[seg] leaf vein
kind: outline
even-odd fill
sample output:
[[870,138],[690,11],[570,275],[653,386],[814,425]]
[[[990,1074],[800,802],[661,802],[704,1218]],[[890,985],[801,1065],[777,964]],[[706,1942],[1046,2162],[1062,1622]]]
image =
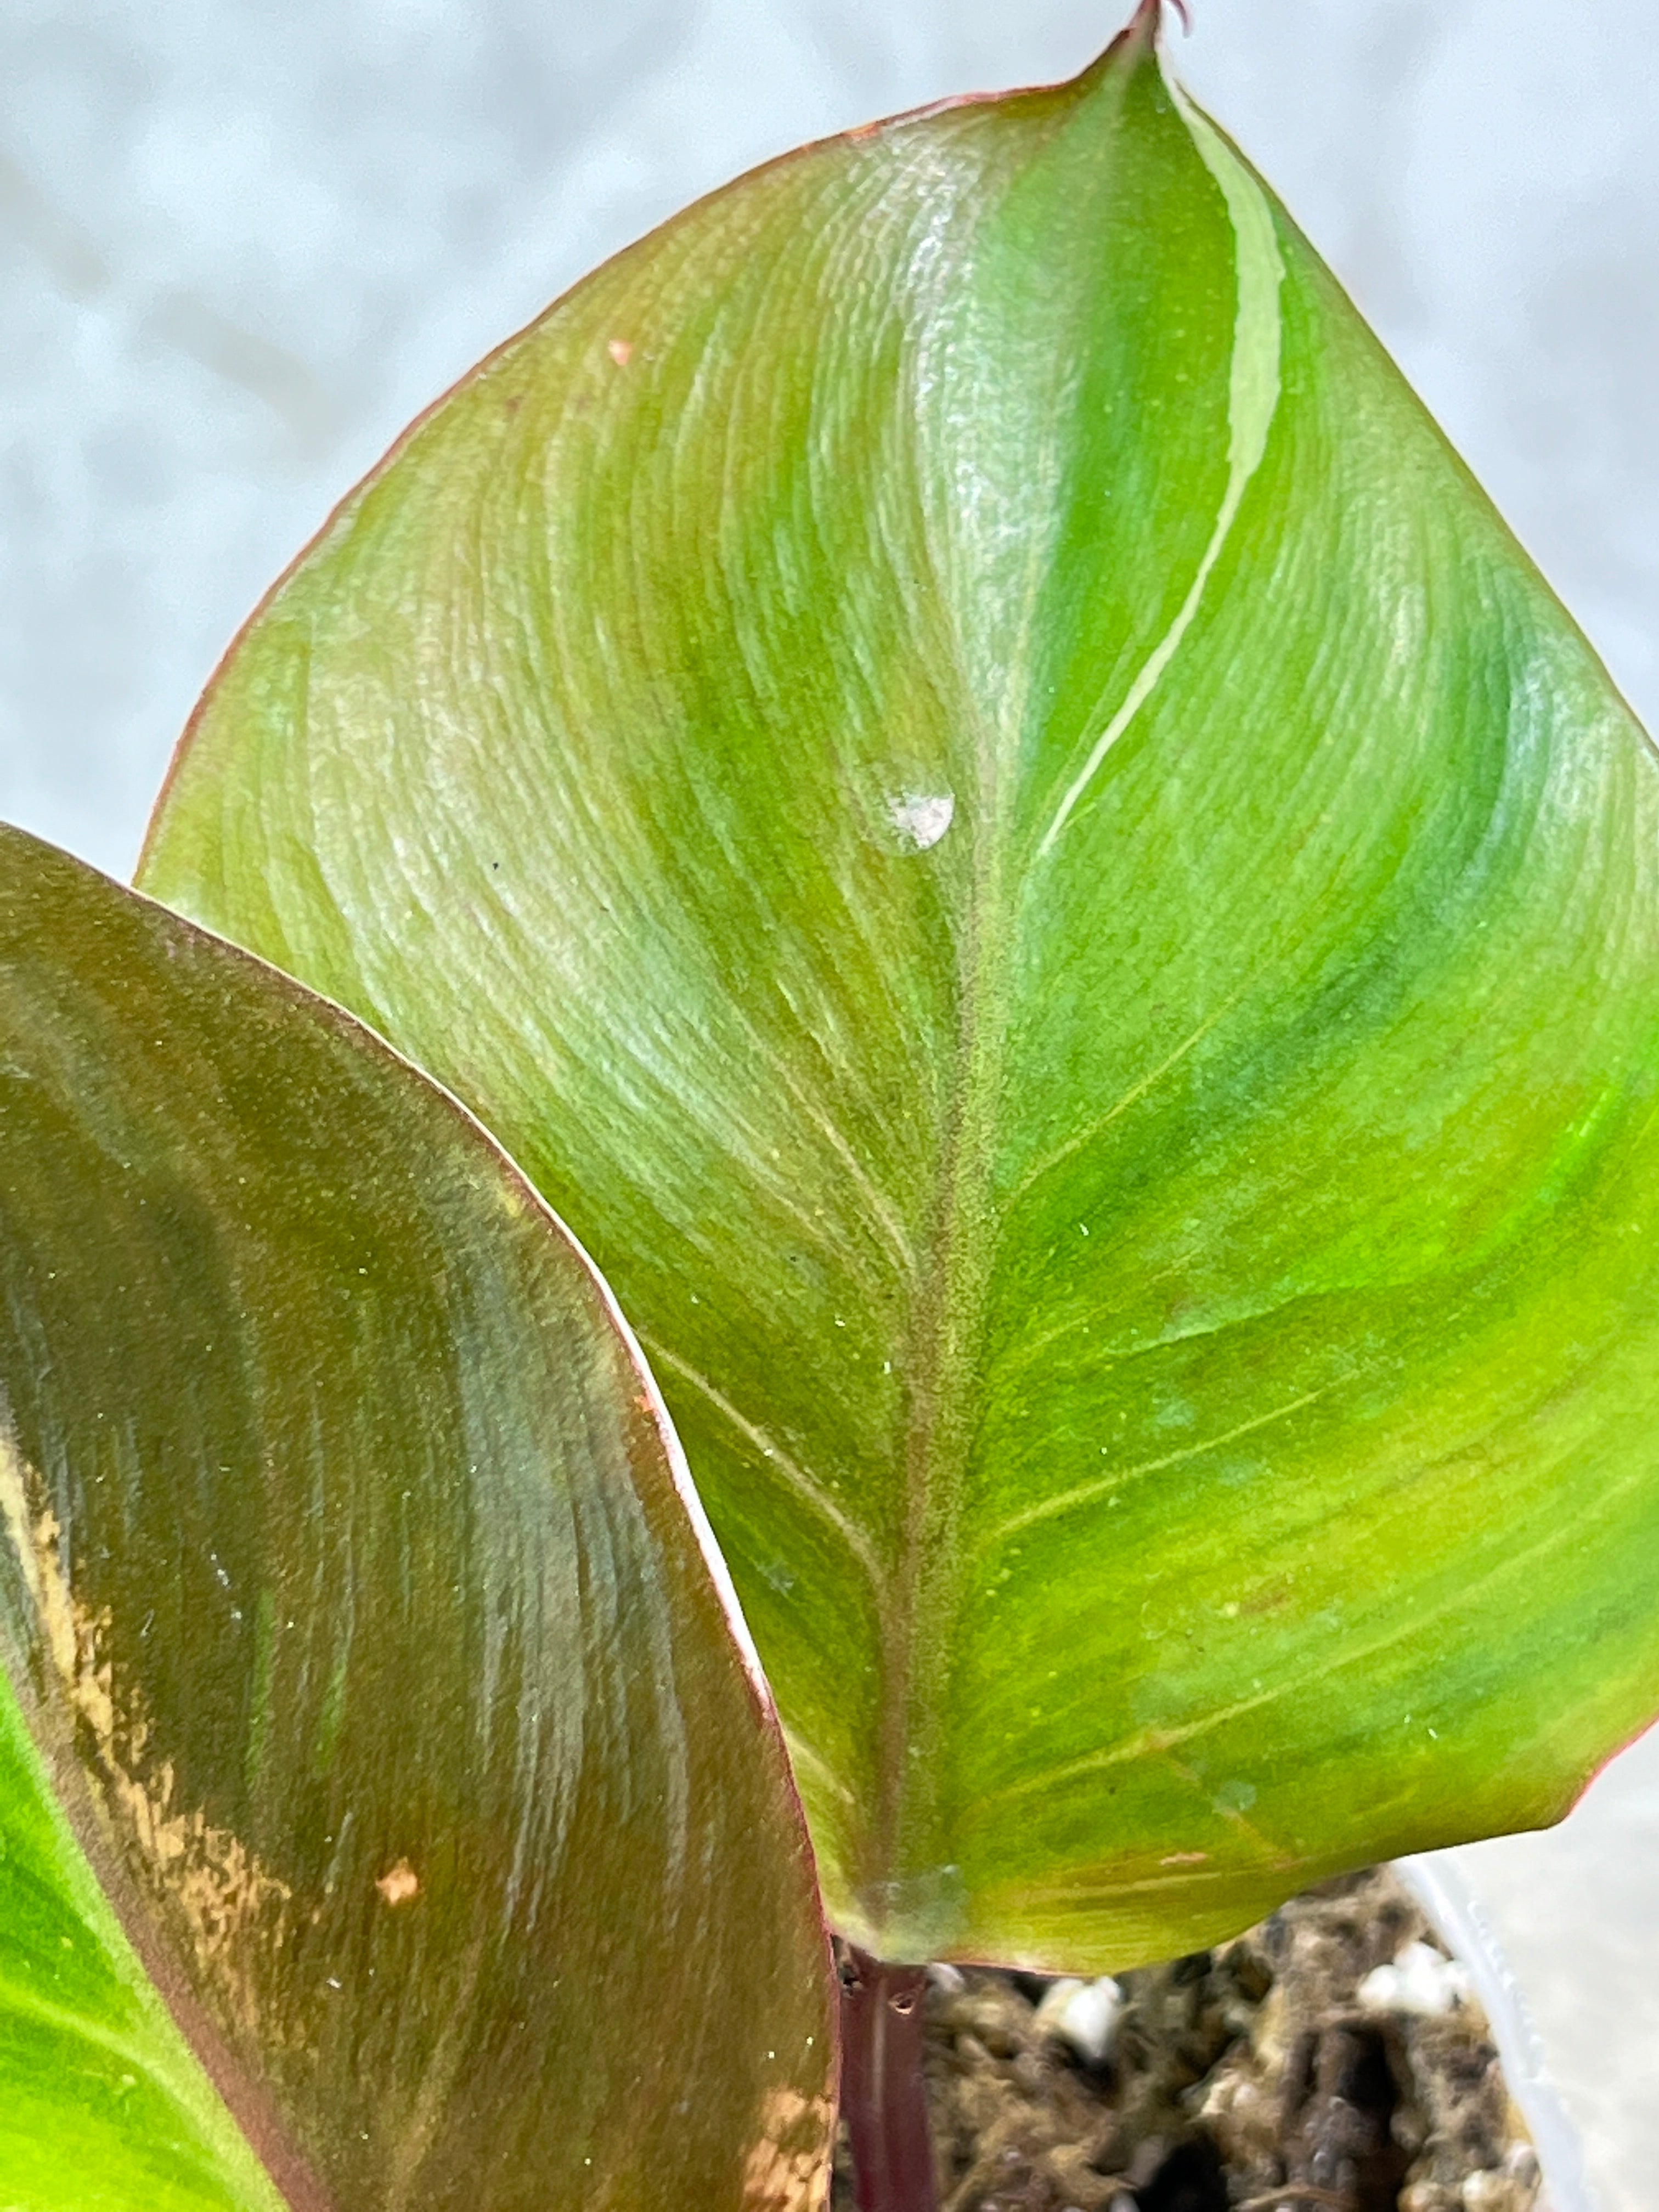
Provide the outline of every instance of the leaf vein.
[[1226,1432],[1148,1462],[1109,1473],[1030,1506],[1005,1521],[988,1536],[987,1543],[996,1546],[1023,1529],[1097,1500],[1131,1481],[1193,1461],[1287,1418],[1328,1395],[1345,1377],[1340,1377],[1243,1423]]
[[840,1535],[848,1551],[864,1569],[877,1595],[882,1595],[886,1579],[883,1565],[867,1534],[816,1480],[778,1445],[769,1435],[752,1421],[703,1374],[657,1339],[641,1334],[640,1341],[651,1360],[666,1368],[692,1388],[762,1455],[782,1484]]

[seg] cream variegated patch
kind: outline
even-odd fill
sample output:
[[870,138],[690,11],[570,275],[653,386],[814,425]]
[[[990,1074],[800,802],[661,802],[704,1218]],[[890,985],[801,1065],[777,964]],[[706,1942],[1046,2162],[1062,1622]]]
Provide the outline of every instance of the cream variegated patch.
[[808,2099],[794,2089],[780,2087],[769,2091],[762,2111],[760,2136],[749,2153],[744,2176],[744,2212],[826,2212],[830,2184],[830,2149],[835,2112],[828,2099]]

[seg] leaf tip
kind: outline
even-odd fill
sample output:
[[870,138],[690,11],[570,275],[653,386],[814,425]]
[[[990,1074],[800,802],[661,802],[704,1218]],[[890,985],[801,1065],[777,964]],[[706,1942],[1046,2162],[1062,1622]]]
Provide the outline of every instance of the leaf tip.
[[1155,47],[1162,29],[1165,4],[1172,6],[1179,17],[1184,34],[1191,35],[1192,20],[1189,0],[1139,0],[1135,14],[1121,39],[1144,52]]
[[1192,27],[1189,0],[1140,0],[1130,21],[1094,62],[1087,66],[1076,82],[1081,87],[1127,64],[1130,69],[1155,58],[1158,52],[1166,4],[1176,9],[1184,31],[1189,33]]

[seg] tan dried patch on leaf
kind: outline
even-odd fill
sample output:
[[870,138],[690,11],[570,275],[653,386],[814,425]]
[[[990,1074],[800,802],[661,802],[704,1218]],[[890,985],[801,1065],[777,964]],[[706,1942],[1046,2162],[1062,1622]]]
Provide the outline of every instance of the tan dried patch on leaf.
[[793,2089],[780,2087],[769,2093],[761,2116],[761,2135],[749,2153],[744,2176],[744,2212],[823,2212],[828,2202],[830,2172],[830,2156],[834,2117],[833,2107],[826,2099],[807,2099]]
[[421,1887],[419,1878],[407,1859],[400,1859],[375,1881],[374,1887],[388,1906],[396,1907],[413,1900],[418,1894]]
[[199,1988],[234,2033],[270,2033],[246,1965],[251,1954],[280,1948],[285,1938],[290,1887],[262,1868],[240,1837],[210,1822],[200,1808],[179,1805],[173,1763],[145,1761],[149,1728],[143,1717],[122,1710],[106,1647],[111,1624],[108,1613],[93,1613],[76,1596],[63,1566],[61,1528],[45,1498],[39,1477],[0,1428],[0,1521],[18,1562],[39,1626],[43,1658],[58,1679],[102,1784],[106,1806],[126,1857],[136,1863],[162,1914],[180,1935]]

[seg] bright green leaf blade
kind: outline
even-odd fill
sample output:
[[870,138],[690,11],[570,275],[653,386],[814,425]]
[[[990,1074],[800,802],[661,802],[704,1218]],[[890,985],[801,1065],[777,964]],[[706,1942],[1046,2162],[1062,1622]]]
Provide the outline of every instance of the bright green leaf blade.
[[878,1948],[1091,1966],[1191,1947],[1341,1864],[1558,1815],[1597,1759],[1659,1706],[1659,1185],[1651,1170],[1659,1048],[1659,787],[1653,758],[1597,664],[1279,205],[1161,73],[1144,9],[1134,31],[1074,86],[921,115],[805,151],[717,195],[595,275],[423,419],[261,609],[205,701],[152,833],[149,887],[341,996],[477,1103],[595,1250],[646,1335],[779,1694],[834,1913]]
[[338,1009],[52,849],[5,830],[0,847],[0,1641],[21,1705],[0,1708],[0,2203],[20,2212],[322,2212],[655,2211],[665,2187],[695,2212],[803,2211],[817,2202],[832,2062],[829,1964],[804,1833],[775,1724],[732,1629],[651,1385],[602,1285],[478,1125]]

